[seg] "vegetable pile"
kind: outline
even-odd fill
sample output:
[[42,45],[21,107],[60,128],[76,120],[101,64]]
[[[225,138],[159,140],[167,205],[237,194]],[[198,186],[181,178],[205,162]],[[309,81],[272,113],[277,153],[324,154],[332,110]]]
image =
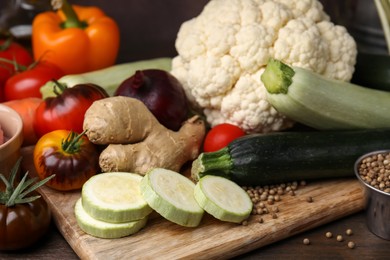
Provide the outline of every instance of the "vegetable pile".
[[[28,246],[39,238],[45,229],[50,213],[44,200],[35,195],[34,189],[42,184],[59,192],[80,191],[81,195],[74,208],[76,219],[81,229],[90,235],[102,238],[118,238],[134,234],[146,226],[149,215],[154,211],[167,220],[185,227],[198,227],[206,213],[222,221],[244,223],[253,212],[262,212],[263,208],[254,204],[254,187],[288,182],[353,176],[353,163],[363,153],[390,147],[390,103],[389,80],[371,75],[387,75],[390,56],[359,56],[357,67],[360,75],[354,75],[357,50],[355,42],[344,27],[332,23],[318,0],[211,0],[197,17],[183,23],[176,38],[177,56],[115,64],[119,43],[119,30],[114,20],[97,7],[72,6],[65,0],[59,11],[39,14],[33,22],[32,53],[9,39],[0,41],[0,101],[17,111],[23,119],[24,146],[34,145],[33,161],[37,175],[41,181],[33,186],[33,179],[12,177],[9,181],[1,177],[7,186],[0,196],[0,249],[15,249]],[[36,237],[20,237],[21,227],[4,226],[5,220],[14,210],[22,221],[24,214],[32,219],[31,226],[23,227],[29,234],[37,228]],[[381,65],[375,73],[368,68],[368,59],[374,59]],[[42,215],[36,217],[26,206],[42,208]],[[310,129],[306,132],[290,128],[298,124]],[[0,127],[0,144],[5,140]],[[191,171],[191,178],[182,173]]]

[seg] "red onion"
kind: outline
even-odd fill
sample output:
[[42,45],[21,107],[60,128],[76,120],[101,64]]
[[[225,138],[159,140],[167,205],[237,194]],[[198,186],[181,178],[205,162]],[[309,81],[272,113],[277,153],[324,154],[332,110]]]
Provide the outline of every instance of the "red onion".
[[188,118],[189,110],[188,101],[181,83],[172,75],[167,71],[156,69],[149,69],[136,71],[134,75],[122,82],[114,94],[116,96],[128,96],[142,101],[162,125],[172,130],[177,131],[185,120]]

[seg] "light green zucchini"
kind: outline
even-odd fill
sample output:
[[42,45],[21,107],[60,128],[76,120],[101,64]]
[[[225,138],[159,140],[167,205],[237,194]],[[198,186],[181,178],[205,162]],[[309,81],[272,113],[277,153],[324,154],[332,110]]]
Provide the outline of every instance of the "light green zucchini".
[[267,98],[271,105],[281,113],[296,121],[311,127],[322,130],[329,129],[364,129],[385,128],[390,127],[390,92],[368,88],[347,82],[330,79],[305,69],[295,67],[291,67],[277,60],[271,59],[261,77],[261,79],[267,90]]

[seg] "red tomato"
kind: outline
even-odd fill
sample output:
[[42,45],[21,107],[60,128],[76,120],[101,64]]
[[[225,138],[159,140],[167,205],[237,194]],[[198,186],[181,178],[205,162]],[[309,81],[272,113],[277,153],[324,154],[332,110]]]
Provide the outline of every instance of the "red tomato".
[[21,99],[31,97],[43,98],[39,89],[47,82],[54,79],[58,79],[64,75],[61,69],[55,65],[47,62],[40,61],[36,64],[30,68],[24,71],[17,73],[11,77],[6,81],[5,88],[5,100],[9,101],[10,100]]
[[242,129],[237,126],[230,124],[226,123],[225,123],[214,126],[209,132],[208,132],[205,138],[203,149],[206,152],[213,152],[221,149],[225,147],[232,141],[240,137],[245,135],[245,133]]
[[36,98],[29,98],[7,101],[2,104],[12,108],[21,116],[23,123],[23,146],[31,145],[35,144],[38,140],[34,128],[33,123],[35,119],[35,112],[40,103],[44,101],[40,98]]
[[15,69],[13,64],[7,61],[15,62],[20,65],[27,66],[33,63],[33,58],[29,51],[19,44],[8,39],[6,40],[0,39],[0,58],[8,61],[0,60],[0,102],[4,100],[4,86],[6,81],[10,77],[15,73]]
[[73,87],[64,89],[62,93],[55,97],[46,98],[45,101],[40,104],[36,110],[36,117],[34,123],[34,130],[38,137],[40,137],[49,132],[60,129],[65,130],[71,130],[79,133],[83,132],[83,123],[86,110],[91,106],[94,101],[108,97],[107,92],[102,88],[93,84],[80,84]]

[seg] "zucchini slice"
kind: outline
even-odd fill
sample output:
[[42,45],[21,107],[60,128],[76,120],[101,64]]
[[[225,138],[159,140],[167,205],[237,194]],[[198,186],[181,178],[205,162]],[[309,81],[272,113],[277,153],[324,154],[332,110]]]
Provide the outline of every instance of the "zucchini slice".
[[203,209],[211,215],[220,220],[229,222],[240,223],[250,216],[253,206],[252,202],[248,194],[239,186],[235,183],[223,177],[209,175],[200,179],[198,183],[196,184],[194,193],[196,201]]
[[140,189],[140,184],[143,177],[135,173],[121,172],[111,172],[109,173],[101,173],[90,178],[83,186],[81,195],[84,210],[92,217],[98,220],[114,223],[122,223],[142,219],[152,212],[152,210],[142,196]]
[[135,221],[120,223],[111,223],[98,220],[90,216],[84,209],[82,203],[81,197],[75,204],[75,214],[77,222],[80,228],[86,233],[93,236],[101,238],[118,238],[128,236],[133,234],[137,232],[145,226],[147,222],[148,217],[147,216],[142,219]]
[[143,178],[141,185],[141,192],[144,198],[153,209],[166,219],[182,226],[191,227],[195,227],[199,225],[203,215],[204,211],[195,200],[194,193],[195,184],[188,178],[176,172],[169,170],[160,168],[156,168],[147,173]]

